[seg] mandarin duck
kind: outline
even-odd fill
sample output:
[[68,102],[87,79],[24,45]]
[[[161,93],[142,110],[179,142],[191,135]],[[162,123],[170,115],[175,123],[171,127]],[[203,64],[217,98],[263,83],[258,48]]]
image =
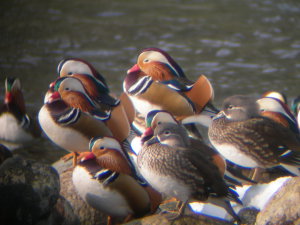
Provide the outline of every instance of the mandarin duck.
[[128,74],[135,71],[141,72],[139,74],[140,77],[145,76],[150,76],[153,80],[162,82],[169,87],[187,96],[194,105],[195,109],[197,113],[201,112],[205,106],[212,107],[214,110],[215,108],[210,104],[214,97],[214,92],[212,86],[210,82],[204,75],[200,75],[200,76],[196,82],[192,82],[187,78],[182,69],[170,55],[166,52],[161,49],[157,48],[146,48],[140,53],[138,57],[137,62],[132,68],[128,70]]
[[142,148],[138,155],[137,161],[139,170],[144,178],[158,191],[168,196],[176,198],[183,203],[179,208],[177,217],[183,215],[186,204],[191,200],[211,203],[224,208],[237,222],[239,218],[231,207],[230,200],[241,203],[236,192],[229,187],[225,182],[218,167],[202,152],[186,144],[186,141],[189,140],[188,134],[184,128],[173,123],[162,123],[157,125],[154,131],[154,136],[149,140],[144,143]]
[[70,152],[81,152],[86,151],[88,145],[91,138],[97,136],[101,135],[106,136],[111,136],[112,134],[108,127],[106,126],[104,122],[98,119],[90,114],[83,112],[80,109],[71,107],[64,101],[62,99],[59,92],[53,92],[48,98],[45,103],[40,110],[38,116],[39,122],[44,132],[48,137],[49,139],[62,148]]
[[239,166],[249,168],[269,168],[281,166],[294,175],[300,176],[299,168],[300,162],[300,140],[298,136],[293,133],[290,129],[285,127],[269,118],[261,116],[259,111],[259,107],[255,100],[249,96],[235,95],[224,100],[222,110],[213,120],[208,132],[209,138],[212,144],[226,159]]
[[[93,66],[93,65],[85,60],[78,58],[68,58],[60,61],[57,68],[58,75],[61,77],[70,76],[77,74],[76,76],[78,79],[78,74],[82,74],[89,75],[94,78],[98,80],[98,81],[102,87],[101,89],[105,88],[103,89],[109,90],[107,83],[105,79]],[[125,111],[129,120],[129,121],[133,121],[133,119],[135,116],[135,111],[131,102],[128,97],[125,93],[122,93],[119,98],[121,102],[122,107]],[[94,93],[90,95],[95,95],[95,93],[97,97],[97,90],[93,87],[96,85],[92,84],[90,86],[90,82],[84,82],[83,78],[81,80],[85,87],[87,91],[92,93]],[[118,100],[116,101],[117,100],[111,102],[116,106],[118,105]],[[109,94],[106,98],[111,98]],[[120,111],[119,106],[117,111]],[[102,97],[103,99],[103,96],[99,96]]]
[[[86,91],[85,87],[81,81],[78,77],[86,76],[82,75],[73,74],[73,75],[57,79],[54,85],[54,90],[61,98],[68,106],[81,111],[82,112],[87,113],[99,120],[111,131],[113,137],[122,143],[122,145],[127,151],[126,156],[129,161],[132,168],[134,170],[134,165],[131,161],[132,156],[131,155],[132,152],[129,144],[127,140],[130,133],[130,124],[127,117],[126,113],[121,105],[112,108],[107,108],[107,105],[104,105],[102,101],[99,102],[100,96],[99,98],[91,94],[94,92]],[[77,161],[75,157],[73,162]],[[90,88],[94,86],[89,85]],[[96,84],[94,87],[97,88]],[[96,93],[96,90],[93,91]]]
[[[205,143],[204,140],[200,139],[198,135],[193,131],[191,131],[190,126],[186,127],[186,124],[182,124],[178,121],[167,111],[156,110],[148,113],[146,120],[146,125],[148,130],[143,134],[148,136],[142,136],[142,142],[152,137],[153,135],[153,130],[155,130],[156,126],[160,124],[167,123],[171,123],[176,124],[185,128],[188,133],[188,139],[183,139],[186,146],[188,146],[203,152],[207,156],[210,161],[217,166],[220,171],[220,173],[228,183],[241,186],[241,184],[246,182],[249,183],[256,183],[244,175],[238,170],[232,167],[231,167],[230,163],[226,162],[226,161],[220,153]],[[241,180],[239,181],[236,180]]]
[[82,77],[87,78],[86,75],[79,74],[75,74],[70,76],[60,78],[55,81],[54,87],[54,91],[59,92],[63,101],[71,107],[80,109],[81,111],[89,113],[95,117],[103,121],[113,133],[113,136],[122,142],[129,136],[130,130],[130,125],[126,113],[123,108],[122,105],[118,105],[118,100],[114,99],[110,100],[111,104],[110,106],[100,99],[109,98],[107,93],[98,91],[97,87],[97,83],[93,82],[87,86],[91,89],[89,91],[85,88],[86,86],[82,81]]
[[81,160],[74,169],[73,174],[73,183],[77,191],[84,201],[85,201],[91,206],[107,214],[108,214],[108,224],[113,224],[116,222],[125,222],[135,217],[140,217],[146,214],[155,212],[161,200],[161,195],[148,186],[141,185],[133,176],[133,174],[120,144],[116,139],[109,137],[98,137],[91,139],[89,147],[91,152],[82,153]]
[[[18,147],[13,144],[14,143],[20,146],[40,136],[41,132],[40,128],[35,120],[27,114],[23,94],[21,88],[21,81],[17,78],[6,78],[5,83],[5,94],[4,103],[0,107],[0,139],[8,145],[6,146],[11,146]],[[12,150],[15,148],[9,148]]]
[[299,132],[300,132],[300,96],[299,96],[292,101],[292,105],[291,107],[294,114],[297,119]]
[[107,86],[106,81],[102,75],[96,70],[92,64],[85,60],[78,58],[67,58],[60,61],[57,67],[57,72],[60,77],[62,77],[74,74],[87,74],[97,79],[102,82],[105,86]]
[[204,118],[200,116],[194,118],[193,123],[198,123],[202,125],[212,118],[218,111],[211,103],[214,95],[212,86],[207,78],[202,74],[196,82],[188,80],[180,66],[173,60],[169,54],[162,50],[157,48],[149,48],[142,51],[138,58],[138,62],[132,68],[127,71],[127,75],[124,80],[123,85],[124,92],[128,95],[136,109],[137,115],[133,124],[135,128],[141,132],[143,132],[143,121],[148,112],[158,109],[159,110],[166,110],[170,112],[175,116],[177,120],[181,120],[187,117],[208,111],[213,115]]
[[259,106],[260,114],[263,116],[269,117],[270,118],[288,128],[292,130],[294,133],[299,134],[298,124],[296,119],[286,103],[281,100],[282,99],[270,97],[269,96],[267,97],[263,97],[257,100],[257,102]]
[[266,97],[273,98],[274,98],[280,101],[285,104],[288,104],[287,98],[285,94],[281,92],[275,91],[268,91],[262,94],[262,98]]
[[[88,62],[82,59],[78,58],[67,58],[60,61],[57,67],[57,72],[59,77],[63,77],[70,76],[74,74],[84,74],[88,76],[92,77],[98,81],[104,88],[108,89],[108,87],[105,78]],[[54,93],[53,87],[54,89],[55,82],[53,82],[49,85],[49,89],[46,94],[44,102],[45,101],[46,101],[48,97],[49,94],[50,96],[53,91]]]

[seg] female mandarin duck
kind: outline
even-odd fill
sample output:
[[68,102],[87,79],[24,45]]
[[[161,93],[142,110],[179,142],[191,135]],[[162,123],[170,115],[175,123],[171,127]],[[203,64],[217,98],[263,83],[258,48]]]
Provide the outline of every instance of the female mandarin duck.
[[147,48],[142,51],[138,57],[137,63],[132,68],[128,70],[128,74],[135,71],[139,71],[139,77],[150,76],[153,80],[162,82],[170,88],[183,94],[192,102],[194,106],[194,110],[198,113],[202,112],[205,106],[212,107],[215,111],[215,108],[210,104],[214,96],[214,92],[211,84],[207,78],[203,75],[201,75],[196,82],[190,81],[185,75],[182,69],[168,53],[160,49],[156,48]]
[[[75,77],[81,80],[87,91],[91,93],[91,95],[97,95],[97,89],[99,88],[95,88],[94,85],[89,82],[86,82],[77,75],[74,74],[85,74],[97,79],[108,91],[109,89],[104,77],[93,67],[93,65],[85,60],[78,58],[68,58],[66,59],[62,59],[57,68],[57,71],[60,77],[75,75]],[[125,111],[130,122],[131,123],[132,122],[135,115],[135,111],[133,106],[127,95],[123,92],[120,97],[121,104],[118,104],[116,101],[114,102],[116,107],[115,111]],[[105,97],[111,97],[109,96],[111,95],[107,96]],[[116,112],[113,113],[117,114]]]
[[77,108],[71,107],[63,100],[58,92],[54,92],[50,95],[49,95],[41,109],[38,116],[39,122],[42,128],[45,133],[54,143],[68,151],[73,152],[81,152],[86,151],[88,145],[91,138],[100,135],[107,136],[111,136],[112,134],[108,127],[106,126],[104,122],[89,114],[84,112]]
[[154,131],[154,137],[145,142],[141,150],[138,155],[137,161],[139,169],[143,177],[158,191],[171,197],[175,197],[183,203],[179,210],[178,216],[183,215],[185,206],[190,200],[208,202],[224,208],[235,220],[239,221],[238,217],[233,210],[228,200],[232,200],[241,203],[236,193],[230,188],[226,184],[219,169],[203,152],[186,143],[190,140],[186,131],[183,127],[173,123],[162,123],[157,125]]
[[269,168],[277,166],[281,166],[294,175],[300,176],[299,168],[300,164],[300,141],[299,136],[295,135],[290,129],[285,127],[271,119],[260,115],[259,108],[255,100],[247,96],[237,95],[225,99],[223,105],[223,110],[213,119],[213,123],[209,129],[209,138],[214,147],[228,160],[240,166],[250,168]]
[[296,119],[292,113],[288,106],[283,100],[279,98],[271,97],[269,96],[258,99],[257,102],[259,106],[260,114],[263,116],[269,117],[270,118],[288,128],[292,130],[294,133],[299,134],[298,124]]
[[139,217],[156,210],[161,201],[161,195],[148,186],[142,186],[137,180],[133,178],[131,169],[125,156],[120,144],[116,139],[109,137],[104,137],[102,138],[92,138],[90,144],[90,150],[91,152],[82,154],[83,156],[80,163],[75,168],[73,172],[73,182],[76,189],[80,196],[90,205],[95,208],[108,214],[108,224],[122,221],[125,222],[135,217]]
[[[58,92],[65,103],[71,107],[80,109],[81,111],[89,113],[95,117],[105,122],[105,123],[112,132],[114,137],[120,141],[124,141],[129,135],[130,129],[130,125],[126,113],[123,109],[122,106],[118,106],[119,101],[109,96],[107,92],[102,90],[106,89],[102,86],[98,87],[99,85],[96,81],[89,78],[89,76],[81,74],[74,74],[67,77],[63,77],[56,80],[54,84],[54,91]],[[88,86],[89,90],[85,88],[87,87],[85,82],[82,82],[83,78],[88,80],[90,83]]]
[[0,108],[0,139],[8,143],[24,144],[40,136],[41,132],[40,128],[36,122],[26,113],[26,109],[22,91],[21,90],[21,84],[19,79],[13,78],[6,78],[5,83],[5,93],[4,104]]
[[220,153],[214,149],[210,147],[201,139],[199,137],[195,132],[190,130],[190,127],[188,127],[184,124],[180,125],[178,121],[167,111],[156,110],[148,113],[146,120],[147,131],[143,134],[148,136],[141,137],[143,142],[153,136],[153,130],[155,130],[156,126],[160,124],[167,123],[171,123],[176,124],[183,127],[188,133],[188,139],[183,139],[186,146],[188,146],[198,150],[204,153],[212,163],[216,165],[220,171],[221,176],[222,176],[230,183],[234,185],[241,185],[241,183],[235,179],[239,180],[243,183],[247,182],[252,184],[254,181],[244,176],[241,172],[236,169],[231,167],[226,161]]

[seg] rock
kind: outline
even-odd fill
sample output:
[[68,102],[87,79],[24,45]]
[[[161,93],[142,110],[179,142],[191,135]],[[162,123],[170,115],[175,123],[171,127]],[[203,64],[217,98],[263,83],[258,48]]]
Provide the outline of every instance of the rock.
[[65,199],[61,196],[60,196],[52,212],[50,217],[46,220],[45,221],[41,221],[36,225],[47,225],[51,224],[56,225],[80,225],[80,222],[77,216],[74,212],[71,206],[66,199]]
[[59,182],[59,177],[56,171],[52,167],[28,160],[25,160],[18,156],[14,156],[5,160],[0,166],[0,224],[20,224],[24,225],[31,224],[36,224],[38,221],[43,220],[49,216],[59,196],[59,191],[60,187]]
[[188,225],[233,225],[231,224],[233,223],[222,220],[210,217],[197,214],[191,215],[185,215],[181,217],[174,220],[168,220],[166,216],[166,215],[159,214],[155,214],[155,215],[150,216],[139,219],[133,220],[125,224],[128,225],[177,225],[181,225],[185,224]]
[[[80,225],[106,225],[107,221],[107,215],[91,207],[83,201],[76,191],[72,181],[72,176],[73,170],[72,163],[72,159],[65,163],[61,160],[54,164],[54,166],[60,173],[60,177],[61,189],[60,194],[66,202],[64,203],[70,206],[76,218],[75,221],[74,218],[64,222],[67,224],[73,224],[71,222],[73,220],[75,225],[78,220]],[[72,213],[68,213],[69,217],[71,217]]]
[[300,224],[300,203],[299,205],[300,199],[300,176],[292,178],[284,184],[267,204],[263,210],[258,214],[256,222],[257,225],[266,225],[264,224],[272,225],[279,224],[283,225],[294,224]]
[[257,214],[259,213],[259,210],[255,208],[251,207],[252,208],[244,208],[239,211],[238,215],[241,220],[241,224],[246,225],[254,225],[256,221]]
[[167,198],[160,206],[159,213],[130,221],[130,222],[126,223],[126,225],[166,225],[174,224],[179,225],[185,224],[190,225],[225,225],[232,224],[232,223],[224,220],[196,213],[190,210],[190,207],[186,207],[184,215],[172,221],[169,217],[176,214],[174,214],[170,212],[175,212],[177,209],[177,204],[178,202],[173,198]]

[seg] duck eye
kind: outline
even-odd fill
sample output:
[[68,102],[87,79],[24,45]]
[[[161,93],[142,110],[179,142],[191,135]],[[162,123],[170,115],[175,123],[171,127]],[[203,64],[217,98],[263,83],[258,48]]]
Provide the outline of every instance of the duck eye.
[[142,62],[147,63],[151,60],[147,59],[143,59],[145,60]]
[[72,75],[74,73],[72,72],[68,72],[68,75]]
[[229,105],[228,108],[228,109],[232,109],[234,106],[233,105]]
[[171,132],[167,130],[168,131],[164,131],[165,136],[166,135],[170,135],[171,133]]
[[98,148],[102,150],[106,148],[104,146],[100,146],[100,147]]
[[159,125],[163,123],[160,121],[156,124]]
[[65,88],[66,91],[67,89],[67,91],[71,89],[69,88]]

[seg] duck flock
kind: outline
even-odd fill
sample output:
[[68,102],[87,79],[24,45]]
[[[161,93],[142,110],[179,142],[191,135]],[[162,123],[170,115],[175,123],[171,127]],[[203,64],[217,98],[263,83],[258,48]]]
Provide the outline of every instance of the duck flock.
[[148,48],[141,51],[137,59],[137,63],[128,70],[123,82],[123,93],[118,97],[111,94],[105,78],[87,61],[77,58],[64,59],[59,64],[57,70],[59,77],[51,83],[45,92],[44,103],[38,114],[38,123],[27,114],[21,88],[20,79],[8,77],[5,81],[5,93],[4,102],[0,110],[0,138],[5,142],[26,143],[40,136],[42,130],[50,140],[71,153],[63,157],[64,160],[72,160],[74,169],[72,179],[75,189],[84,201],[92,207],[108,215],[108,224],[127,222],[132,219],[160,212],[159,206],[169,198],[178,201],[176,212],[164,212],[168,219],[180,218],[187,210],[186,206],[193,202],[209,203],[215,206],[223,208],[232,221],[239,223],[240,219],[233,206],[244,204],[236,189],[245,185],[255,186],[262,182],[262,174],[270,170],[276,171],[277,177],[286,176],[300,176],[300,97],[296,98],[290,108],[284,95],[274,91],[265,93],[258,99],[250,96],[236,95],[226,98],[220,110],[213,105],[214,93],[212,85],[205,75],[200,75],[196,81],[190,81],[181,68],[167,52],[157,48]]

